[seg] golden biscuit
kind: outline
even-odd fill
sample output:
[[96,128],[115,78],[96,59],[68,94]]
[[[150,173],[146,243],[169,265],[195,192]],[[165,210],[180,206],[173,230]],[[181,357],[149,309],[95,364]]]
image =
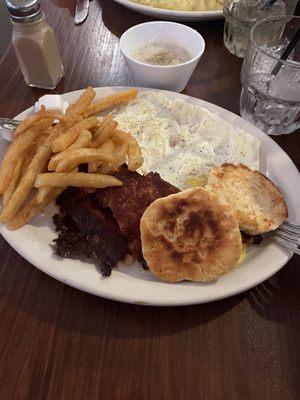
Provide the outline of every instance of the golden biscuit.
[[178,282],[183,280],[200,281],[206,282],[215,279],[231,270],[235,265],[242,253],[242,241],[236,218],[228,203],[202,188],[193,188],[156,200],[147,208],[142,217],[140,222],[143,255],[150,269],[158,278],[170,282]]
[[219,167],[215,167],[212,169],[208,179],[207,189],[230,203],[235,213],[241,230],[251,235],[255,235],[265,233],[275,229],[281,225],[288,216],[288,211],[286,203],[279,189],[266,177],[258,171],[250,169],[241,163],[236,165],[227,163]]

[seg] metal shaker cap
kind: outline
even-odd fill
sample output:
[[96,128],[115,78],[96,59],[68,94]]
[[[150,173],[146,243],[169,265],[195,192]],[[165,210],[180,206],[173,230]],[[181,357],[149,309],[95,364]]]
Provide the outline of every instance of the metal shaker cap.
[[10,13],[12,20],[18,22],[32,22],[39,19],[42,14],[40,8],[41,0],[6,0],[6,5]]

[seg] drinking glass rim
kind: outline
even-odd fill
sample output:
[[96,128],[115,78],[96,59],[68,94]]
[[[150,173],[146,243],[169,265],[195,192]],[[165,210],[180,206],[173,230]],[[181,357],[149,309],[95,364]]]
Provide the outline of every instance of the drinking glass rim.
[[[277,57],[265,50],[259,45],[257,43],[253,36],[255,28],[259,25],[265,22],[272,21],[288,19],[293,20],[291,19],[296,19],[300,20],[300,16],[290,15],[280,15],[282,16],[273,17],[275,16],[268,17],[258,21],[251,29],[250,34],[250,41],[251,43],[255,48],[274,60],[278,61],[280,60],[280,56]],[[282,65],[288,65],[293,67],[300,68],[300,63],[299,61],[287,60],[281,60]]]

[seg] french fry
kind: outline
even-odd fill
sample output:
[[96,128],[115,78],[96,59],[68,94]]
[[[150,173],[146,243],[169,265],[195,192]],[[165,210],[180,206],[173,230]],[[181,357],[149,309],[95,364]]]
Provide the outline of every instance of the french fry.
[[68,118],[64,115],[57,111],[53,110],[46,110],[46,114],[45,112],[46,117],[53,117],[53,118],[58,120],[64,123],[66,122]]
[[20,158],[22,160],[20,173],[19,182],[21,178],[24,175],[26,170],[33,158],[36,152],[36,146],[37,145],[33,144],[28,149]]
[[80,148],[87,147],[90,145],[92,138],[92,134],[88,129],[87,131],[86,129],[82,131],[75,142],[70,145],[66,150],[66,151],[75,150]]
[[108,175],[92,174],[79,172],[77,173],[47,173],[39,174],[36,179],[34,187],[38,188],[46,186],[57,187],[65,187],[70,186],[88,188],[102,188],[116,186],[122,186],[122,182],[116,178],[112,176]]
[[126,157],[127,153],[128,145],[125,141],[120,147],[120,148],[116,150],[113,165],[113,171],[117,171],[122,164],[126,163]]
[[65,131],[73,126],[79,122],[83,120],[83,117],[78,115],[68,115],[70,116],[65,115],[65,119],[60,121],[60,127],[61,133]]
[[[4,191],[3,198],[3,207],[7,207],[6,206],[8,202],[15,190],[20,180],[25,173],[35,154],[36,150],[36,145],[33,143],[29,149],[18,159],[17,164],[14,171],[14,176],[5,192]],[[46,136],[42,135],[38,138],[38,142],[41,144],[41,139],[45,140],[45,137]]]
[[[48,197],[50,193],[53,189],[53,187],[49,186],[46,186],[39,188],[36,196],[36,200],[37,204],[44,202],[44,200]],[[78,168],[76,168],[69,171],[65,171],[68,172],[78,172]],[[62,191],[66,189],[67,187],[63,188],[62,187]]]
[[[52,147],[53,142],[55,138],[59,136],[59,134],[61,134],[63,130],[63,126],[66,126],[70,128],[71,126],[77,122],[78,122],[78,118],[76,117],[68,117],[68,118],[64,124],[59,124],[55,127],[56,131],[57,132],[53,132],[51,138],[49,138],[48,145]],[[37,204],[44,202],[44,201],[50,193],[52,189],[51,187],[44,187],[39,189],[36,197],[37,201]],[[90,142],[91,138],[91,133],[88,131],[83,131],[82,134],[82,138],[85,139],[78,142],[77,145],[81,145],[85,143],[86,143],[87,138]],[[69,148],[73,146],[73,148],[76,148],[76,142],[72,144]],[[58,156],[64,153],[58,153],[57,156]],[[57,165],[59,161],[58,159],[57,163]]]
[[133,99],[136,98],[137,94],[137,90],[135,89],[129,89],[129,90],[111,95],[104,98],[96,101],[90,104],[88,107],[84,116],[87,117],[105,110],[111,107],[124,103],[128,102]]
[[89,85],[85,91],[74,104],[70,105],[66,111],[66,116],[73,115],[82,115],[88,108],[95,96],[95,92],[91,86],[90,87]]
[[59,162],[64,159],[64,158],[69,151],[75,150],[77,149],[89,147],[90,144],[92,139],[92,135],[90,131],[86,130],[83,130],[79,135],[75,142],[70,145],[65,151],[55,154],[50,160],[48,166],[48,170],[51,171],[55,171],[56,168]]
[[46,116],[46,110],[44,105],[42,105],[40,110],[36,113],[31,116],[28,117],[20,123],[16,129],[14,134],[14,138],[15,138],[20,134],[24,132],[28,129],[34,124],[43,118],[47,117]]
[[53,188],[44,199],[42,202],[38,203],[37,200],[37,195],[32,198],[27,204],[22,207],[14,217],[8,224],[7,227],[12,230],[15,230],[20,228],[23,226],[39,213],[53,200],[66,188]]
[[143,159],[140,147],[135,145],[134,143],[129,143],[128,148],[128,153],[127,151],[128,159],[128,169],[131,171],[135,171],[143,165]]
[[97,172],[99,165],[99,163],[95,162],[92,162],[88,163],[88,172],[90,173]]
[[98,166],[97,170],[94,172],[101,174],[112,174],[118,171],[120,166],[124,164],[126,161],[126,156],[125,159],[121,162],[120,163],[114,162],[109,163]]
[[[118,124],[117,122],[112,120],[107,121],[103,127],[101,125],[94,135],[94,139],[92,143],[92,147],[94,148],[98,148],[104,143],[113,137],[114,130],[117,128]],[[103,123],[105,122],[104,120]]]
[[[116,146],[112,140],[109,140],[103,144],[98,150],[101,151],[106,154],[113,154]],[[103,162],[89,162],[88,167],[88,172],[96,172],[101,164],[103,164]],[[113,161],[112,159],[112,161],[107,163],[107,165],[111,165]],[[107,169],[109,173],[111,167]]]
[[[33,152],[37,150],[45,141],[46,139],[49,135],[51,131],[52,130],[47,131],[46,129],[45,133],[44,133],[37,138],[35,142],[35,145],[33,144],[31,151],[34,154]],[[27,152],[26,152],[27,154],[29,153]],[[26,158],[27,160],[27,155]],[[31,158],[33,158],[32,156]]]
[[98,126],[99,127],[94,128],[93,133],[93,138],[96,139],[97,139],[99,135],[101,135],[103,131],[106,127],[110,127],[112,126],[113,118],[111,115],[109,115],[102,119],[102,120]]
[[[45,134],[44,134],[39,138],[35,148],[33,148],[33,154],[26,158],[22,166],[22,175],[24,175],[27,169],[38,149],[41,145],[43,145],[51,149],[53,140],[60,134],[63,128],[62,129],[63,124],[59,124],[54,127],[52,127],[45,131]],[[37,199],[37,204],[42,203],[49,194],[51,192],[52,188],[45,188],[41,189],[42,193],[41,194],[39,190],[36,197]],[[70,127],[71,122],[72,124],[73,122],[72,118],[70,121],[68,119],[67,123]],[[42,171],[38,171],[37,173],[38,173]]]
[[42,119],[49,118],[57,119],[60,121],[64,122],[66,121],[66,117],[62,114],[56,111],[50,110],[46,110],[44,105],[42,105],[40,110],[36,113],[29,117],[28,117],[23,121],[21,123],[16,129],[15,133],[14,134],[14,139],[16,139],[19,135],[23,133],[36,123]]
[[134,171],[141,167],[143,164],[143,159],[141,149],[138,143],[134,137],[130,134],[119,130],[115,130],[114,134],[114,138],[120,143],[124,142],[128,144],[127,152],[128,158],[128,168],[130,171]]
[[36,123],[22,134],[17,137],[10,145],[2,161],[0,169],[0,194],[3,194],[5,190],[12,178],[13,174],[13,169],[18,159],[32,144],[36,137],[42,133],[48,128],[52,125],[53,118],[46,118],[41,120]]
[[[36,195],[36,203],[39,204],[43,203],[44,201],[53,189],[53,187],[47,186],[48,187],[44,186],[46,187],[39,188]],[[66,189],[67,188],[62,188],[61,187],[62,191]]]
[[24,161],[24,158],[22,157],[21,156],[18,160],[16,165],[14,169],[12,178],[7,188],[3,194],[3,200],[2,202],[3,208],[6,207],[6,206],[12,195],[17,185],[18,184],[22,169],[22,165]]
[[76,167],[81,164],[92,162],[98,162],[102,163],[105,162],[109,162],[113,160],[113,154],[109,154],[108,152],[104,152],[98,149],[81,148],[83,149],[78,149],[67,153],[63,160],[60,161],[56,168],[56,172],[64,172]]
[[114,130],[109,128],[103,131],[101,136],[98,137],[97,140],[93,141],[91,147],[95,148],[99,148],[102,144],[109,140],[113,137]]
[[71,144],[75,142],[75,141],[83,130],[88,130],[93,127],[99,124],[97,118],[93,117],[89,117],[89,118],[83,120],[79,122],[61,134],[54,140],[53,144],[52,149],[54,153],[60,152],[66,150]]
[[112,154],[114,151],[116,147],[115,143],[111,140],[109,140],[103,144],[98,150],[104,152],[102,153],[107,153]]
[[51,149],[53,141],[59,131],[59,126],[53,128],[52,133],[47,137],[45,141],[38,149],[32,160],[28,166],[17,187],[10,199],[10,200],[6,207],[4,207],[0,216],[0,222],[6,223],[11,220],[18,211],[26,199],[32,189],[37,175],[42,172],[45,168],[51,155],[52,151]]

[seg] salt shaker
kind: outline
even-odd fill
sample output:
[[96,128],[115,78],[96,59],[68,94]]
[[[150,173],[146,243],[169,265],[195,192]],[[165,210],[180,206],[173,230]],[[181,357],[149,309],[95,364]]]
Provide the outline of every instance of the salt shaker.
[[53,30],[46,21],[43,13],[40,8],[40,0],[6,0],[7,7],[10,13],[13,30],[12,40],[16,55],[23,75],[27,85],[33,87],[37,87],[45,89],[54,89],[62,78],[64,71],[55,35]]

